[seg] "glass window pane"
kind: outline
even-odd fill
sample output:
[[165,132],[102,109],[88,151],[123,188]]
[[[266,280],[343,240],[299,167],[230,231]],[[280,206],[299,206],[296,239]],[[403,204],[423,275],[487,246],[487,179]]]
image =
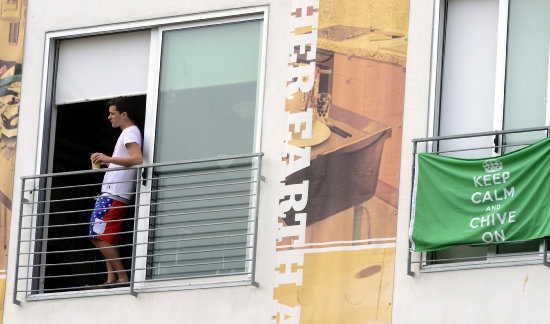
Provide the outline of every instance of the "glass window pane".
[[461,262],[478,262],[487,260],[486,256],[488,252],[488,246],[457,246],[450,248],[433,252],[433,259],[428,264],[441,264]]
[[[493,129],[493,118],[495,83],[495,63],[497,40],[498,14],[498,0],[482,0],[478,1],[464,0],[449,0],[447,5],[441,83],[441,93],[439,127],[439,135],[452,135],[476,132],[489,131]],[[439,145],[442,151],[493,145],[490,137],[454,141],[444,141]],[[491,155],[490,150],[478,150],[460,154],[456,153],[451,155],[456,157],[473,158]]]
[[155,152],[155,162],[211,157],[219,155],[244,154],[255,151],[255,139],[257,95],[262,21],[245,22],[168,31],[163,34]]
[[535,252],[539,250],[540,245],[540,241],[538,240],[534,240],[532,241],[517,243],[503,244],[497,245],[497,254],[516,253],[531,252]]
[[[544,0],[509,0],[509,11],[505,94],[504,129],[512,129],[541,126],[546,124],[549,70],[550,32],[550,21],[547,16],[550,11],[550,1]],[[537,134],[519,134],[506,136],[506,144],[531,143],[546,136],[544,131]],[[513,147],[510,151],[521,147]]]
[[[262,21],[248,21],[235,23],[166,31],[163,35],[154,161],[160,162],[197,159],[257,152],[257,109]],[[251,230],[255,192],[254,187],[256,160],[246,158],[160,168],[156,168],[152,200],[153,204],[150,241],[154,241],[149,250],[149,278],[177,278],[247,272],[252,241]]]

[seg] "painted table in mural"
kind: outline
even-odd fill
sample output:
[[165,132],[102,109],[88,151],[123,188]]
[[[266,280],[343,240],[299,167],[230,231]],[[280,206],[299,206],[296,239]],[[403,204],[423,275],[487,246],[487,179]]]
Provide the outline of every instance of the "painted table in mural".
[[[336,127],[344,132],[338,132],[332,131],[327,140],[312,147],[310,167],[295,173],[286,179],[288,183],[299,183],[306,179],[310,181],[307,205],[305,211],[308,215],[308,226],[338,212],[362,203],[371,198],[375,193],[377,185],[381,158],[385,140],[391,137],[391,128],[383,124],[340,108],[333,105],[331,109],[328,124]],[[351,136],[342,136],[345,132]]]

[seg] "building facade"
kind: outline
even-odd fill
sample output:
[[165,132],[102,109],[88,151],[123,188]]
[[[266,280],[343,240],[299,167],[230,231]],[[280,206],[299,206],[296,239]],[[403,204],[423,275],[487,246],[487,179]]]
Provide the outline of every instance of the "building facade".
[[[411,323],[518,322],[545,323],[546,244],[543,240],[474,246],[464,245],[432,252],[411,252],[409,232],[417,152],[429,152],[463,158],[494,158],[546,137],[550,94],[548,4],[541,0],[328,1],[291,0],[207,1],[80,1],[54,0],[31,2],[20,14],[24,25],[23,68],[14,174],[3,181],[12,185],[11,223],[9,230],[3,323],[173,322],[190,323]],[[120,235],[120,258],[132,279],[128,285],[106,286],[104,260],[88,239],[89,217],[106,169],[90,170],[90,153],[111,151],[119,132],[107,123],[107,100],[120,96],[130,97],[137,112],[136,123],[143,134],[143,165],[137,166],[134,196]],[[3,7],[13,5],[13,1],[3,0]],[[529,135],[517,135],[517,128]]]

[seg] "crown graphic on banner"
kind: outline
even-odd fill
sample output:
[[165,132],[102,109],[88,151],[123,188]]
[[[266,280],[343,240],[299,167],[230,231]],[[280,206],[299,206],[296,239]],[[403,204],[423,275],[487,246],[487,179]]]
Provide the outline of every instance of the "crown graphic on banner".
[[502,170],[503,166],[503,164],[499,161],[495,159],[489,159],[491,160],[486,160],[482,165],[486,171],[487,172],[496,172]]

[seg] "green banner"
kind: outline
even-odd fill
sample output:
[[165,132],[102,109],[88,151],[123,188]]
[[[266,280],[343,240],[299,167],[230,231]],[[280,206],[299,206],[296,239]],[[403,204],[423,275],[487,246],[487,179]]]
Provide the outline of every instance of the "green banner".
[[550,186],[550,137],[520,150],[494,158],[482,159],[459,159],[425,153],[417,154],[412,214],[409,234],[413,251],[418,252],[439,250],[461,244],[497,243],[541,238],[550,235],[550,212],[549,208]]

